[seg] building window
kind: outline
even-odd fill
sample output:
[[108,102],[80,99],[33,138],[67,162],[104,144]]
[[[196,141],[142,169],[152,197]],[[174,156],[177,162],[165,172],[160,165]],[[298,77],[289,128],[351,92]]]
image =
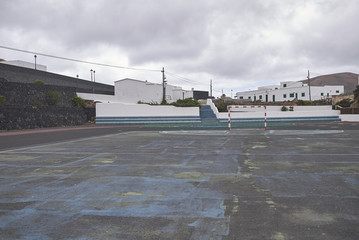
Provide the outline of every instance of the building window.
[[339,90],[336,90],[336,93],[339,93]]
[[321,93],[321,96],[324,96],[324,93]]
[[251,99],[251,96],[249,96],[248,99]]
[[294,97],[294,93],[290,93],[290,97],[293,98]]
[[239,99],[243,99],[243,96],[240,96]]
[[262,100],[262,95],[259,95],[259,99]]
[[301,96],[304,97],[305,97],[305,93],[301,93]]
[[284,89],[286,86],[287,88],[287,84],[283,84]]
[[286,98],[288,96],[285,94],[283,94],[283,98]]

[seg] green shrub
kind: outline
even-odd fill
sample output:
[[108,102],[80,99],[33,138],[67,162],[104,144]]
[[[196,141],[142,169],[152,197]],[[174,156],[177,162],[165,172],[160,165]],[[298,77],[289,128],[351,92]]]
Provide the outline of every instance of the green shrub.
[[80,97],[76,96],[75,95],[72,99],[72,102],[73,106],[78,107],[84,108],[86,107],[86,103],[85,100]]
[[288,111],[288,108],[286,106],[282,106],[281,109],[281,111]]
[[200,107],[200,103],[196,100],[192,98],[187,98],[185,99],[180,99],[170,105],[172,105],[178,107]]
[[7,101],[5,96],[1,95],[0,96],[0,104],[7,104]]
[[348,99],[344,99],[336,103],[336,105],[343,107],[350,107],[350,106],[353,102],[351,99],[347,98]]
[[138,101],[137,104],[142,104],[157,105],[172,105],[178,107],[201,107],[200,103],[192,98],[188,98],[184,99],[180,99],[175,102],[171,103],[167,103],[167,101],[163,101],[159,104],[159,103],[152,101],[151,103],[141,102],[143,101]]
[[221,101],[215,102],[215,106],[216,106],[219,112],[227,112],[228,110],[227,108],[228,104],[226,104],[223,100],[219,100]]
[[297,105],[300,106],[312,106],[313,105],[312,102],[308,101],[300,100],[298,100]]
[[49,91],[48,93],[47,91],[46,97],[46,101],[48,105],[56,105],[58,102],[61,96],[61,93],[57,91]]
[[41,80],[36,80],[35,79],[34,84],[44,85],[44,82]]

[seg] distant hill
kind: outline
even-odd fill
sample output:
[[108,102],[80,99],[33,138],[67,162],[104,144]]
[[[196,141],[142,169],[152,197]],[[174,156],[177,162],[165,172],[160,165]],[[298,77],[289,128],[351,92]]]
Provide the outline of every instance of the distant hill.
[[[326,75],[315,77],[310,79],[310,85],[313,86],[335,85],[343,85],[344,87],[344,92],[347,93],[352,93],[355,89],[357,85],[359,85],[358,80],[359,82],[358,78],[359,74],[351,73],[347,72],[345,73],[338,73]],[[308,83],[308,80],[304,80],[301,82]]]

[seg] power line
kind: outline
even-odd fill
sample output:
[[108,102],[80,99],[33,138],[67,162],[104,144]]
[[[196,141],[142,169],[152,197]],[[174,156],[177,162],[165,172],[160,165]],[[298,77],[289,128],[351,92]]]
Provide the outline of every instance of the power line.
[[146,71],[159,72],[162,70],[149,69],[137,68],[120,66],[116,65],[106,64],[94,62],[87,61],[63,57],[47,54],[31,51],[24,50],[20,49],[3,46],[0,45],[0,48],[16,51],[20,52],[33,54],[48,57],[53,58],[70,61],[82,63],[95,65],[100,66],[116,68],[124,69],[142,71]]
[[213,88],[213,91],[218,92],[222,92],[222,90],[217,89]]
[[187,78],[181,76],[170,72],[166,71],[167,74],[173,77],[186,82],[188,83],[195,84],[202,84],[201,82]]
[[[94,65],[107,67],[125,69],[139,71],[161,72],[164,70],[148,69],[141,68],[127,67],[122,66],[107,64],[102,63],[87,61],[64,57],[53,55],[38,52],[25,50],[21,49],[4,46],[0,45],[0,48],[26,53],[42,56],[64,60],[69,61],[81,63]],[[187,83],[194,84],[199,84],[201,85],[202,83],[198,81],[183,77],[177,74],[166,71],[167,72],[165,73],[174,78],[176,78]]]

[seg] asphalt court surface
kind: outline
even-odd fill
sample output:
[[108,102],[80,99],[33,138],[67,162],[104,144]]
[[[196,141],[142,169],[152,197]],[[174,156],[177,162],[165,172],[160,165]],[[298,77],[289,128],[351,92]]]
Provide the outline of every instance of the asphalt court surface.
[[130,131],[13,149],[0,152],[0,239],[278,239],[359,239],[359,130],[329,129],[279,130],[264,130],[242,129],[229,132],[224,130],[152,131]]

